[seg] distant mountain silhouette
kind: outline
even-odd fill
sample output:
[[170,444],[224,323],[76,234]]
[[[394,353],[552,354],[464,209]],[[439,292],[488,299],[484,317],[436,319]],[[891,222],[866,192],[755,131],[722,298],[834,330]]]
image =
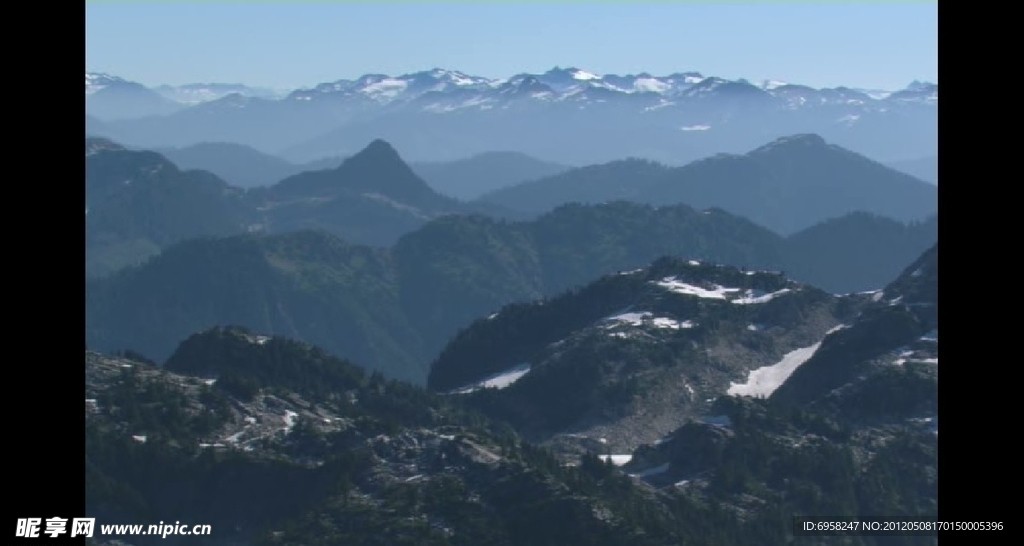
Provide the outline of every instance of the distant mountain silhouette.
[[835,145],[829,145],[818,135],[796,135],[778,139],[741,156],[722,154],[693,162],[682,167],[670,168],[643,161],[621,161],[576,169],[545,179],[533,181],[482,196],[481,200],[520,210],[540,212],[566,202],[595,203],[618,199],[661,205],[683,203],[699,208],[717,207],[748,218],[785,236],[822,221],[856,211],[866,211],[903,221],[922,220],[937,211],[937,192],[935,187]]
[[488,192],[520,183],[549,176],[570,169],[570,167],[550,162],[542,161],[518,152],[485,152],[465,159],[447,162],[424,162],[411,164],[412,169],[438,192],[464,200],[474,199]]
[[212,172],[232,185],[245,188],[271,185],[302,170],[300,166],[294,165],[280,158],[259,151],[253,148],[239,144],[222,142],[205,142],[181,148],[157,150],[182,169],[199,169]]

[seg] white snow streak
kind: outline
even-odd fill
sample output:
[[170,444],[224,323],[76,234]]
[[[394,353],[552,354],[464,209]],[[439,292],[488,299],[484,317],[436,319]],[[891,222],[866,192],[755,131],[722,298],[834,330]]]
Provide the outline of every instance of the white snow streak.
[[504,389],[511,385],[527,374],[532,367],[527,363],[523,363],[519,365],[500,373],[496,374],[476,383],[468,385],[454,391],[453,392],[457,394],[465,394],[473,392],[482,388],[491,388]]
[[766,303],[779,296],[792,291],[791,289],[787,288],[782,289],[771,293],[757,295],[757,291],[752,290],[748,290],[745,296],[731,301],[731,303],[743,305],[748,304],[757,304]]
[[673,277],[668,277],[656,282],[657,285],[676,293],[696,296],[701,298],[726,300],[726,293],[739,292],[739,288],[726,288],[716,284],[714,289],[707,289],[680,281]]

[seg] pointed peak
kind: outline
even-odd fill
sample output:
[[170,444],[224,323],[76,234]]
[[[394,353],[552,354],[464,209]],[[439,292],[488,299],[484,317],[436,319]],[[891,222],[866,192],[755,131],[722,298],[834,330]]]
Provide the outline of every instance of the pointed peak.
[[359,157],[379,159],[385,159],[402,161],[398,153],[390,143],[378,137],[372,141],[363,149],[352,156],[353,159]]
[[754,150],[752,153],[761,153],[783,149],[823,147],[828,145],[824,139],[819,135],[811,133],[799,134],[777,138],[777,139]]

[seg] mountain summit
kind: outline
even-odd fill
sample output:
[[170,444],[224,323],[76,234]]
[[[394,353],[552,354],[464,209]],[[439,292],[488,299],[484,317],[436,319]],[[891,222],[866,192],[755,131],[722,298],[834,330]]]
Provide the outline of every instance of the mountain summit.
[[335,169],[306,172],[287,178],[268,190],[275,199],[288,199],[296,196],[326,198],[352,192],[360,196],[394,203],[396,207],[406,206],[421,209],[437,209],[452,210],[457,208],[457,202],[436,193],[405,163],[394,148],[387,142],[381,139],[375,139],[362,150],[344,161]]

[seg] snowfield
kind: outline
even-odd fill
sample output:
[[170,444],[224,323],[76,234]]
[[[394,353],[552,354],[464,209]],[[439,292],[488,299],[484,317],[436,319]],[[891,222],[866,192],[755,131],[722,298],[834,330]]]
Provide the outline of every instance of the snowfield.
[[[748,396],[758,398],[767,398],[801,365],[811,358],[820,346],[822,341],[810,346],[796,349],[785,354],[781,360],[776,364],[755,369],[749,372],[746,383],[731,383],[726,393],[735,396]],[[846,325],[838,325],[827,332],[826,337],[831,334],[846,327]]]
[[797,349],[785,354],[781,360],[776,364],[755,369],[749,372],[748,378],[745,383],[731,383],[726,393],[735,396],[748,396],[758,398],[767,398],[802,364],[812,356],[820,346],[821,341],[811,346]]

